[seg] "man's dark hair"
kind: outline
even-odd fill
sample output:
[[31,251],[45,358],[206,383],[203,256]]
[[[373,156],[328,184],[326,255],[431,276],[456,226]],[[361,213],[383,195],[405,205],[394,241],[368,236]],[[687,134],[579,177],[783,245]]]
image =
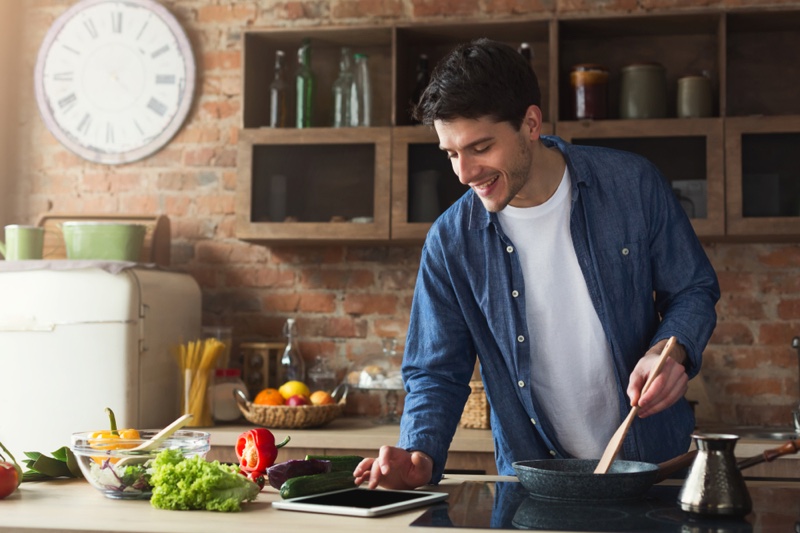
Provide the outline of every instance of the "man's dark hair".
[[430,126],[436,120],[446,121],[457,118],[476,119],[488,116],[498,122],[509,121],[517,130],[521,125],[526,111],[530,105],[541,106],[541,95],[537,77],[528,61],[511,46],[483,38],[459,46],[442,59],[433,70],[430,82],[413,111],[415,119]]

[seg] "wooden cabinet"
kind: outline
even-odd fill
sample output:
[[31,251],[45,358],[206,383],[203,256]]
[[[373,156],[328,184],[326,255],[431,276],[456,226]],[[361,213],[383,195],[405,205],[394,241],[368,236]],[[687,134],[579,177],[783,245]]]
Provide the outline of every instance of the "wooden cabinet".
[[[800,45],[800,10],[767,9],[694,11],[622,16],[539,16],[499,21],[462,21],[432,24],[400,24],[392,26],[249,30],[244,35],[244,70],[243,123],[239,144],[239,179],[237,195],[237,236],[245,240],[306,242],[329,241],[422,241],[433,219],[465,192],[438,146],[438,139],[428,127],[413,125],[409,112],[418,58],[425,53],[431,67],[456,45],[483,36],[515,46],[527,41],[533,50],[532,63],[541,83],[545,131],[575,143],[609,146],[640,153],[654,162],[670,182],[690,216],[697,235],[704,239],[787,237],[800,236],[800,177],[789,160],[800,146],[800,100],[793,94],[800,83],[800,71],[792,66]],[[269,89],[276,50],[286,51],[290,87],[297,48],[304,38],[310,38],[317,87],[312,129],[269,128]],[[373,126],[368,128],[332,128],[332,85],[338,73],[338,60],[342,46],[369,56],[373,87]],[[667,115],[663,118],[641,120],[619,119],[620,70],[634,62],[659,62],[666,70]],[[570,72],[574,64],[599,63],[609,69],[608,120],[572,120]],[[705,74],[711,80],[713,103],[709,118],[676,118],[677,79],[688,74]]]

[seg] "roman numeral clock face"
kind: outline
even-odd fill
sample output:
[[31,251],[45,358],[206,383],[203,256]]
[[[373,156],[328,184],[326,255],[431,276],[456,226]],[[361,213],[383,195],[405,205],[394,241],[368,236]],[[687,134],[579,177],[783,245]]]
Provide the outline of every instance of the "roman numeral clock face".
[[180,128],[190,109],[195,85],[195,63],[190,44],[179,23],[165,8],[153,0],[81,0],[57,19],[49,30],[39,51],[35,73],[35,85],[37,101],[44,122],[56,138],[73,152],[90,161],[112,164],[126,163],[144,158],[164,146]]

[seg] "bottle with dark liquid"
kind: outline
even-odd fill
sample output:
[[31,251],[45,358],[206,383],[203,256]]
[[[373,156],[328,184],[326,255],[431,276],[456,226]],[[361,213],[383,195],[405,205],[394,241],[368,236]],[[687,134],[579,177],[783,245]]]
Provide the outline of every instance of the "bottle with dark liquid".
[[270,85],[270,127],[288,127],[287,110],[287,84],[285,78],[285,70],[284,66],[285,54],[282,50],[277,50],[275,58],[274,78]]
[[[428,58],[427,54],[420,54],[416,68],[415,85],[411,96],[410,109],[413,109],[419,102],[421,97],[429,82],[429,77]],[[419,121],[413,118],[413,115],[411,118],[411,124],[419,124]]]

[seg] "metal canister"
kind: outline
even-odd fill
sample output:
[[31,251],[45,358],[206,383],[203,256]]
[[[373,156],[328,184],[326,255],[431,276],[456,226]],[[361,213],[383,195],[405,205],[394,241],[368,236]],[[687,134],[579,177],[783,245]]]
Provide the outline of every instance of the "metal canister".
[[666,95],[666,72],[664,67],[657,63],[636,63],[625,66],[621,70],[620,103],[620,117],[624,119],[643,119],[662,118],[666,117],[667,102]]
[[693,118],[710,117],[712,114],[712,94],[711,83],[708,77],[704,76],[686,76],[678,79],[677,86],[677,116],[680,118]]
[[609,76],[608,70],[602,65],[588,63],[575,65],[570,74],[572,118],[576,120],[593,119],[604,119],[608,117],[607,109],[608,93],[607,89]]

